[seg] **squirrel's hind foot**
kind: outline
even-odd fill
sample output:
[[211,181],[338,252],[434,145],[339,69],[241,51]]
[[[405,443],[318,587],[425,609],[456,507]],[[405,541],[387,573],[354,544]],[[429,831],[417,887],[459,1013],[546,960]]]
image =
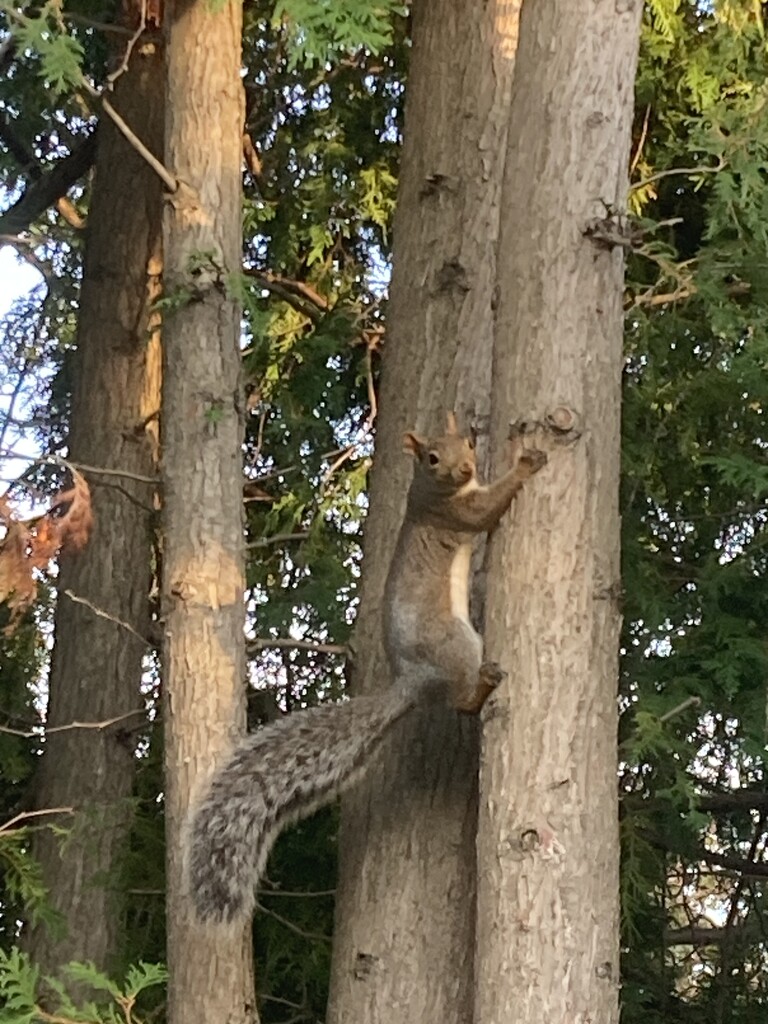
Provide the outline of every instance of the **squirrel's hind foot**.
[[457,702],[456,707],[458,711],[467,714],[478,714],[488,698],[507,677],[507,673],[495,662],[488,661],[482,663],[479,670],[477,682],[473,694],[468,698]]

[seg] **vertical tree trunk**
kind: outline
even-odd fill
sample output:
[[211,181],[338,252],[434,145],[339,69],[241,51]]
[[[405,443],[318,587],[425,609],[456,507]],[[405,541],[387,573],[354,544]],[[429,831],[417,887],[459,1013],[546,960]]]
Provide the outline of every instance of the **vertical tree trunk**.
[[[495,254],[507,115],[517,26],[517,4],[435,1],[415,5],[404,149],[394,236],[394,259],[370,512],[366,525],[363,583],[355,643],[354,687],[368,692],[390,684],[380,642],[382,589],[403,511],[410,466],[402,452],[401,435],[406,428],[442,430],[447,409],[456,408],[465,427],[472,421],[481,435],[488,433]],[[405,721],[375,775],[344,802],[329,1022],[463,1024],[471,1018],[477,763],[477,723],[444,708],[429,708]]]
[[[147,633],[153,486],[132,478],[89,473],[96,523],[85,551],[61,560],[47,723],[50,729],[76,722],[117,721],[105,728],[49,730],[35,788],[38,808],[74,806],[71,840],[64,844],[47,830],[38,834],[34,853],[41,863],[52,906],[62,915],[65,927],[60,935],[35,926],[25,941],[36,962],[46,971],[72,959],[89,960],[108,970],[117,951],[121,927],[120,906],[110,886],[116,861],[126,840],[135,764],[133,730],[142,717],[124,717],[142,707],[140,688],[144,644],[117,620],[143,635]],[[69,446],[72,461],[151,478],[154,473],[160,388],[159,334],[151,327],[152,307],[160,288],[161,185],[159,179],[106,118],[100,126],[80,302]],[[162,56],[152,47],[135,46],[127,73],[118,82],[113,104],[152,150],[162,146]],[[72,601],[68,592],[89,602],[94,608]],[[114,619],[94,614],[95,607]]]
[[538,0],[523,7],[510,121],[498,266],[499,300],[494,362],[493,445],[501,463],[510,418],[544,421],[549,412],[556,426],[549,462],[518,501],[513,527],[502,525],[491,546],[485,633],[488,653],[509,671],[509,681],[484,729],[480,792],[475,1021],[479,1024],[540,1024],[545,1021],[611,1024],[618,1019],[618,849],[616,717],[619,610],[619,425],[622,354],[622,248],[599,240],[600,231],[621,231],[613,219],[593,230],[613,210],[625,209],[626,178],[641,3],[604,0],[578,6],[567,0]]
[[240,76],[242,6],[236,1],[212,4],[179,0],[168,12],[166,136],[165,162],[182,183],[167,205],[165,228],[165,293],[171,309],[164,320],[163,464],[164,524],[163,572],[167,882],[169,1021],[178,1024],[197,1020],[220,1024],[238,1024],[254,1019],[250,927],[205,929],[193,919],[190,899],[182,884],[182,833],[192,796],[244,728],[244,598],[239,331],[241,313],[229,287],[229,276],[240,271],[242,92]]

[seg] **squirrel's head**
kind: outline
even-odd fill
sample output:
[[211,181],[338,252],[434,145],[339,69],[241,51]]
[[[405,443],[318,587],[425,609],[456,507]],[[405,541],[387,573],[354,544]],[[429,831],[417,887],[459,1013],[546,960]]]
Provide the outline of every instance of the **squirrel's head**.
[[453,413],[448,413],[448,429],[445,434],[437,437],[423,437],[413,432],[406,432],[403,439],[404,450],[416,458],[415,478],[437,491],[450,494],[459,490],[476,479],[476,462],[474,444],[471,438],[460,436]]

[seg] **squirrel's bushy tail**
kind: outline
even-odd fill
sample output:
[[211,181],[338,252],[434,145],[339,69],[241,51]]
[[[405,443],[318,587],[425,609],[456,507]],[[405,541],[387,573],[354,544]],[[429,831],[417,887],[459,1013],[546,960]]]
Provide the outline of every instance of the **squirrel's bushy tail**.
[[216,773],[203,800],[193,815],[188,840],[188,881],[199,918],[215,922],[228,922],[251,914],[255,901],[255,889],[276,837],[284,827],[327,804],[363,775],[388,728],[408,711],[415,700],[404,690],[394,689],[382,696],[357,698],[343,704],[326,705],[294,713],[258,729],[237,748],[228,762]]

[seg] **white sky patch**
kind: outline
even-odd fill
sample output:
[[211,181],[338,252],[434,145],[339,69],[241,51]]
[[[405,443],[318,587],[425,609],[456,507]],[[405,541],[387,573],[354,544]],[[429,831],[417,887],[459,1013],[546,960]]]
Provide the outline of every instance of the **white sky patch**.
[[9,245],[0,246],[0,318],[6,316],[13,302],[31,290],[42,282],[42,275],[21,257],[18,254],[15,248]]

